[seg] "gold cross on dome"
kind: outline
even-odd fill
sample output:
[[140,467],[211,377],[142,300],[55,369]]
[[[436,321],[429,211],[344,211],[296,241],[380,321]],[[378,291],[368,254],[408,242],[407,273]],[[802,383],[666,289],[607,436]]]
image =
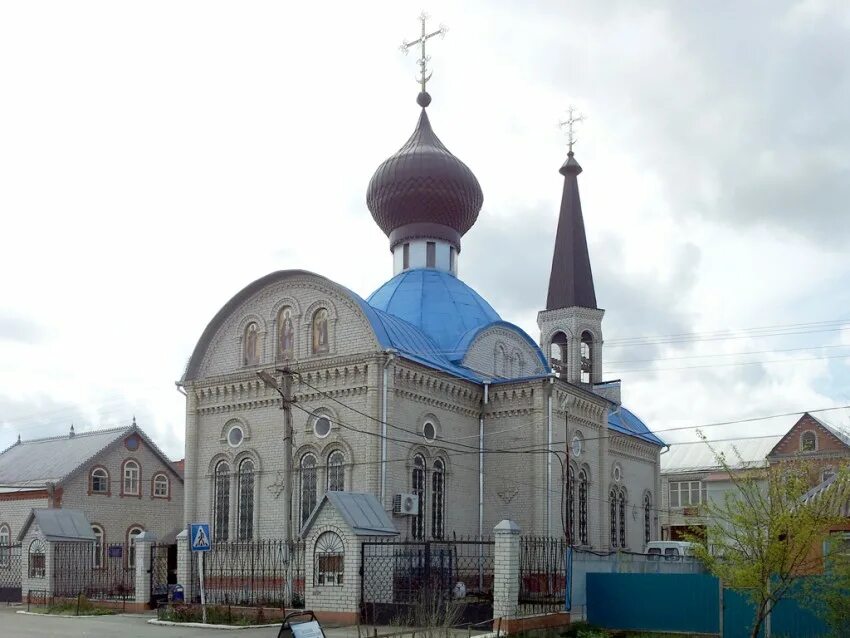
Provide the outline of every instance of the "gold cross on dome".
[[420,70],[417,80],[420,84],[422,93],[426,93],[426,86],[427,82],[431,77],[432,73],[428,71],[427,64],[430,60],[430,56],[426,56],[426,44],[427,40],[435,36],[445,37],[447,31],[447,27],[441,24],[437,30],[428,34],[426,23],[430,16],[423,11],[419,17],[421,24],[421,34],[419,38],[410,42],[405,39],[399,49],[406,55],[413,46],[420,45],[420,56],[417,62]]
[[585,116],[577,113],[576,109],[572,104],[568,108],[568,116],[566,120],[560,122],[560,126],[567,129],[567,134],[569,149],[569,153],[573,153],[573,147],[577,140],[575,133],[574,125],[579,122],[585,120]]

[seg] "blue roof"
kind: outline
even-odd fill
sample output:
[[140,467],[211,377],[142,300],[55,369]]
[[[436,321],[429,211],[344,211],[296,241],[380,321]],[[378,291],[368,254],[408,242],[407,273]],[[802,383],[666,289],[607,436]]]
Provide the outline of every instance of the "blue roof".
[[440,352],[458,362],[466,351],[458,351],[458,344],[467,333],[492,323],[501,321],[500,316],[478,293],[454,276],[446,272],[432,269],[411,269],[398,274],[375,291],[367,301],[372,307],[401,319],[418,328],[434,342]]
[[651,431],[638,417],[624,407],[620,406],[609,411],[608,421],[609,429],[629,435],[635,436],[651,443],[663,446],[667,445]]

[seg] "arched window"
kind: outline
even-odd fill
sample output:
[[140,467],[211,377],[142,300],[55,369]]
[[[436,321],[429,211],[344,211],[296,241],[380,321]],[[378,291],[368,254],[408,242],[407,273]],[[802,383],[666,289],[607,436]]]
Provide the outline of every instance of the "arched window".
[[505,348],[500,344],[496,346],[495,367],[495,374],[499,376],[506,377],[508,376],[508,362]]
[[334,450],[328,458],[327,471],[327,491],[345,491],[344,464],[344,455],[340,450]]
[[136,537],[144,531],[142,527],[138,526],[132,526],[127,533],[127,565],[128,569],[134,569],[136,561],[135,560],[136,553],[135,552],[135,547]]
[[251,322],[246,326],[243,338],[243,365],[248,366],[258,365],[260,361],[260,345],[258,324],[255,322]]
[[424,521],[426,486],[425,480],[426,468],[425,458],[421,455],[415,455],[411,477],[411,483],[412,493],[418,496],[418,511],[417,515],[411,518],[411,535],[413,539],[424,539]]
[[28,550],[28,578],[44,578],[46,569],[45,544],[42,540],[37,538],[32,541]]
[[294,323],[292,315],[292,307],[286,306],[279,311],[278,318],[278,361],[285,361],[294,358],[295,342],[295,338]]
[[593,380],[593,361],[594,353],[593,338],[590,332],[584,331],[581,337],[581,383],[591,383]]
[[567,351],[568,340],[565,332],[557,332],[552,338],[550,344],[549,352],[550,360],[550,364],[553,370],[556,374],[560,375],[566,371],[568,349]]
[[0,567],[8,567],[10,563],[11,549],[10,550],[11,540],[11,532],[9,524],[2,524],[0,527]]
[[340,536],[331,530],[323,533],[317,538],[314,551],[315,557],[315,576],[314,585],[319,586],[343,586],[344,570],[344,546]]
[[651,517],[652,499],[650,493],[646,493],[644,499],[644,529],[645,543],[650,543],[652,534],[651,523]]
[[152,492],[152,496],[155,498],[169,498],[169,490],[170,486],[168,477],[163,473],[158,473],[153,477]]
[[432,473],[432,527],[431,534],[434,539],[443,539],[445,531],[445,466],[443,460],[438,459],[434,461]]
[[254,510],[254,489],[255,479],[254,464],[251,459],[245,459],[239,464],[238,471],[238,511],[237,536],[239,540],[249,540],[253,538]]
[[329,341],[328,336],[329,332],[328,325],[328,310],[324,308],[320,308],[314,313],[312,321],[312,350],[314,354],[320,354],[329,352]]
[[109,477],[106,469],[99,467],[93,469],[91,473],[91,479],[90,491],[94,494],[109,494]]
[[578,538],[581,545],[588,545],[588,479],[586,471],[582,469],[579,473],[578,496],[579,505]]
[[122,486],[124,495],[129,495],[136,496],[140,495],[140,466],[135,460],[128,460],[124,462],[123,471],[123,481]]
[[574,468],[568,467],[568,475],[566,488],[567,492],[567,517],[566,525],[569,545],[575,544],[577,539],[576,534],[576,524],[575,479]]
[[301,510],[301,516],[300,523],[302,527],[305,523],[315,507],[317,502],[317,463],[316,458],[313,454],[309,453],[302,457],[300,465],[301,481],[301,492],[300,496]]
[[618,521],[619,541],[619,545],[622,549],[627,547],[626,534],[626,517],[625,513],[626,507],[626,497],[624,489],[620,489],[618,492]]
[[802,434],[801,439],[801,451],[807,452],[810,451],[816,451],[817,445],[816,436],[814,432],[808,431]]
[[609,492],[609,498],[610,536],[611,546],[615,548],[618,547],[618,525],[617,516],[618,510],[617,506],[618,494],[616,488],[612,488]]
[[230,469],[227,462],[221,461],[216,466],[213,479],[214,483],[213,520],[213,534],[215,542],[220,542],[227,541],[229,536],[230,487]]
[[93,549],[93,559],[92,564],[93,568],[98,569],[104,566],[104,529],[98,525],[92,525],[92,531],[95,537],[95,541]]

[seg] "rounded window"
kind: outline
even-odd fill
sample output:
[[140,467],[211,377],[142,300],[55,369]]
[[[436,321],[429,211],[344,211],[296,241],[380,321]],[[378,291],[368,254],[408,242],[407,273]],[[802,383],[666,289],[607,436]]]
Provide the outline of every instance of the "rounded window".
[[227,438],[228,444],[232,447],[238,447],[242,442],[244,438],[244,434],[242,429],[239,425],[235,425],[228,430]]
[[437,435],[435,426],[431,421],[424,423],[423,430],[423,435],[426,440],[430,442],[435,440]]
[[620,482],[622,478],[622,471],[619,465],[615,465],[613,469],[613,477],[616,482]]
[[330,420],[326,417],[322,416],[317,418],[314,424],[314,434],[319,438],[324,438],[328,436],[331,430],[331,425]]
[[572,454],[576,457],[580,456],[583,450],[583,438],[580,433],[576,433],[573,438],[571,444],[571,450]]

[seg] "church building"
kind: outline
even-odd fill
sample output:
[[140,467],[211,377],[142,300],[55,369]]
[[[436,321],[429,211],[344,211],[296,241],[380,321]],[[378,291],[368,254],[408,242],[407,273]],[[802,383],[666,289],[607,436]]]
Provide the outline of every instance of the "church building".
[[[477,221],[484,195],[475,174],[438,139],[427,114],[431,98],[424,90],[418,95],[419,116],[410,139],[376,169],[366,191],[366,204],[377,226],[388,236],[392,277],[365,297],[318,274],[293,268],[264,275],[235,294],[209,322],[194,350],[180,382],[186,393],[185,520],[211,522],[214,541],[296,537],[327,490],[374,493],[404,538],[439,539],[460,535],[487,535],[502,518],[516,520],[525,534],[566,537],[574,546],[642,552],[647,541],[658,538],[659,454],[664,445],[641,420],[620,404],[620,381],[604,381],[602,311],[597,304],[578,188],[581,167],[571,151],[560,170],[563,192],[545,308],[538,313],[539,340],[507,321],[459,276],[462,238]],[[287,472],[280,394],[257,376],[262,371],[281,379],[283,370],[292,371],[292,470]]]

